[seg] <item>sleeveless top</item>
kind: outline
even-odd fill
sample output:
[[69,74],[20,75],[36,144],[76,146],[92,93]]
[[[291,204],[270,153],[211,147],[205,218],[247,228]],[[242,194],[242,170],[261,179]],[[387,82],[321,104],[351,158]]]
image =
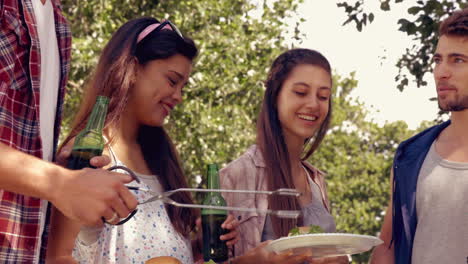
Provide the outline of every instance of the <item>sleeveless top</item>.
[[[331,233],[336,231],[336,225],[333,217],[328,211],[325,207],[322,201],[321,194],[319,187],[311,178],[308,170],[304,167],[311,190],[312,194],[312,201],[308,204],[301,208],[302,213],[303,217],[303,226],[307,226],[312,225],[320,226],[324,231],[324,232]],[[271,217],[268,215],[266,216],[264,228],[262,232],[262,236],[261,241],[272,240],[279,238],[275,234],[272,226]]]
[[416,209],[418,221],[413,245],[412,256],[412,263],[417,264],[456,263],[467,263],[468,257],[468,163],[456,162],[445,160],[436,152],[435,145],[433,142],[424,161],[419,174],[416,193]]
[[[105,224],[104,227],[83,227],[80,232],[75,242],[75,246],[73,252],[73,257],[80,263],[120,263],[124,264],[129,263],[139,263],[143,264],[148,259],[159,256],[171,256],[177,258],[184,264],[194,264],[190,240],[176,231],[171,222],[164,205],[161,201],[155,201],[150,203],[138,205],[138,211],[129,221],[122,225],[116,226]],[[162,192],[163,189],[155,175],[146,175],[136,174],[141,180],[141,184],[134,181],[127,185],[148,189],[157,192]],[[153,196],[146,192],[142,192],[134,191],[138,201],[143,201]],[[114,165],[119,165],[124,166],[124,164],[118,160],[110,147],[109,148]],[[116,170],[117,172],[126,173],[124,170]]]

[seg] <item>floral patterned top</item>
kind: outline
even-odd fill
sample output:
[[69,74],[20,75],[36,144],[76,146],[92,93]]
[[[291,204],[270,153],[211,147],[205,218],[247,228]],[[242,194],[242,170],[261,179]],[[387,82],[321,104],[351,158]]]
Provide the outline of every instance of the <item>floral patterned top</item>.
[[[73,257],[80,263],[139,263],[143,264],[148,259],[159,256],[171,256],[176,258],[185,264],[194,264],[190,240],[176,231],[171,222],[164,205],[161,200],[137,206],[138,211],[129,221],[122,225],[116,226],[106,224],[104,227],[96,228],[83,227],[76,240],[73,252]],[[129,185],[152,190],[152,191],[161,192],[162,188],[156,176],[150,175],[144,175],[136,174],[141,179],[141,183],[133,182]],[[135,191],[138,201],[143,201],[151,197],[150,193],[145,192],[141,192]],[[114,160],[115,165],[120,165],[124,166],[118,159]],[[116,156],[111,151],[112,156]],[[124,173],[126,171],[117,171]]]

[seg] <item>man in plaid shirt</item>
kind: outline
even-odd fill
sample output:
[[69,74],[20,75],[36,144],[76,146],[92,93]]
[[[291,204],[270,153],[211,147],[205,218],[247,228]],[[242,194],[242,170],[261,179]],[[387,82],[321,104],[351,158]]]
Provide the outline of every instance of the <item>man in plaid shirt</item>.
[[[124,217],[136,207],[137,201],[124,185],[132,180],[128,175],[90,169],[72,171],[50,163],[54,158],[60,126],[62,107],[70,61],[71,37],[69,26],[62,14],[59,0],[0,0],[0,200],[0,263],[35,263],[44,262],[48,222],[48,200],[67,217],[87,225],[102,225],[102,219],[115,219],[115,216]],[[93,165],[101,167],[109,163],[109,157],[97,157],[92,160]]]

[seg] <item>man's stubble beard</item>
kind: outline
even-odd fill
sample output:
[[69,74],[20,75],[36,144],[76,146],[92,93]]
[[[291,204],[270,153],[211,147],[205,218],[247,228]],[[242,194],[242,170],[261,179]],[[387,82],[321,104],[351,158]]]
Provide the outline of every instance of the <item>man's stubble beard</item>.
[[447,104],[446,102],[445,105],[441,105],[441,100],[442,99],[438,98],[438,102],[439,108],[443,111],[449,111],[453,112],[462,111],[468,109],[468,96],[464,95],[462,96],[456,95],[454,100],[447,100]]

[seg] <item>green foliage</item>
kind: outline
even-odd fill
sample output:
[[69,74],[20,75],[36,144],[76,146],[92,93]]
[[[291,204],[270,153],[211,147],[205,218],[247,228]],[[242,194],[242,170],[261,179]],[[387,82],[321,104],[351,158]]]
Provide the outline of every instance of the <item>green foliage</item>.
[[[442,1],[434,0],[429,0],[425,1],[415,1],[414,5],[407,10],[409,16],[401,18],[398,22],[400,26],[399,30],[406,33],[419,43],[403,52],[402,56],[398,61],[396,66],[399,68],[399,72],[395,79],[399,83],[397,87],[402,92],[409,84],[409,77],[407,72],[414,78],[417,87],[428,85],[423,79],[425,74],[432,71],[431,54],[433,54],[437,45],[438,35],[437,33],[440,22],[454,11],[468,7],[466,0],[446,0]],[[374,20],[374,13],[368,13],[363,7],[365,0],[357,0],[353,6],[349,1],[337,3],[337,6],[344,9],[348,16],[348,19],[342,25],[354,22],[358,31],[361,31],[363,27]],[[391,10],[391,2],[397,4],[406,0],[381,0],[380,10],[387,11]]]

